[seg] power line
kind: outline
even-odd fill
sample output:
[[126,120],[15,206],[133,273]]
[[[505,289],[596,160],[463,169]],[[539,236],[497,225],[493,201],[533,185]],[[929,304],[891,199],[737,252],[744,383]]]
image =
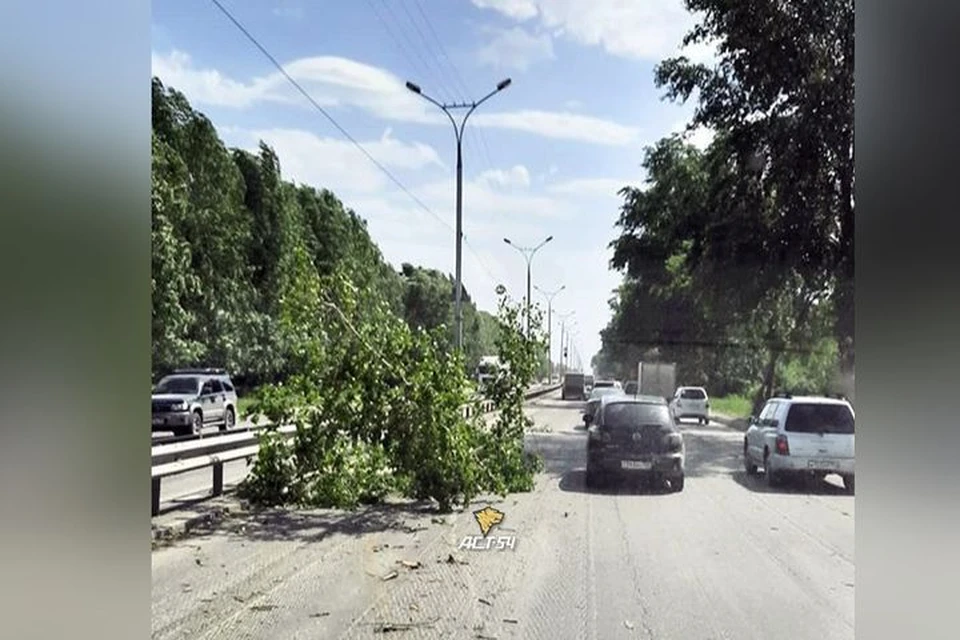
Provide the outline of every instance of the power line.
[[[369,160],[379,169],[402,191],[421,208],[432,216],[443,225],[455,233],[453,227],[439,216],[414,194],[382,164],[378,161],[305,90],[284,68],[270,52],[223,6],[219,0],[210,0],[278,70],[323,116]],[[476,260],[495,283],[491,273],[475,251],[468,245]]]
[[[458,88],[458,92],[465,96],[469,95],[469,91],[459,71],[448,54],[443,44],[421,4],[420,0],[414,0],[418,12],[425,23],[442,56],[446,61],[453,73],[455,84]],[[473,136],[475,140],[478,140],[488,168],[492,169],[493,165],[482,129],[472,128],[468,134]]]

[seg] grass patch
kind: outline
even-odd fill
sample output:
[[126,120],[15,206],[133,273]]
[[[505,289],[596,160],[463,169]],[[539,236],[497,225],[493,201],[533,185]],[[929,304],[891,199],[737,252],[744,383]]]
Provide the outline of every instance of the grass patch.
[[735,418],[749,416],[752,406],[752,402],[748,397],[739,395],[732,395],[723,397],[710,398],[710,405],[711,411],[727,416]]

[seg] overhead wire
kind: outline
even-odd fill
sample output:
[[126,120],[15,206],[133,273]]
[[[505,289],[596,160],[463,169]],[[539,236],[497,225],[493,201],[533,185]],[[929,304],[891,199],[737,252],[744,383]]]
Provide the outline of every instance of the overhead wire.
[[[289,74],[283,66],[235,16],[218,0],[210,0],[230,21],[277,69],[291,84],[315,108],[350,142],[395,185],[423,210],[429,214],[444,226],[456,233],[455,229],[428,206],[399,180],[394,174],[381,163],[358,141]],[[476,251],[468,244],[464,237],[463,242],[471,251],[480,266],[494,284],[498,281]]]

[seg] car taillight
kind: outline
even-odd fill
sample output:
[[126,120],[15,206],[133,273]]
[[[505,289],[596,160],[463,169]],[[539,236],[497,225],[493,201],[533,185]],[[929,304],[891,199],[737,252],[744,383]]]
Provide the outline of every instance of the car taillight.
[[678,434],[670,434],[665,437],[665,443],[667,451],[672,452],[678,452],[682,450],[682,437]]
[[784,435],[779,435],[776,439],[776,450],[779,455],[789,455],[789,447],[787,437]]

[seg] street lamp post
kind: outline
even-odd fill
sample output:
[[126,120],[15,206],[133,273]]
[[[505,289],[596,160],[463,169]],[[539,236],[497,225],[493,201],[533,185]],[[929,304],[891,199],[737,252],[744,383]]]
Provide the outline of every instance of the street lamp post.
[[558,314],[561,319],[560,361],[561,376],[565,374],[566,372],[564,353],[566,347],[565,336],[566,327],[568,319],[575,314],[575,311],[571,311],[565,314]]
[[[446,114],[453,126],[456,139],[456,262],[455,313],[457,331],[457,349],[462,350],[463,333],[462,318],[462,142],[463,131],[467,120],[474,110],[491,97],[509,86],[512,82],[509,77],[496,84],[496,88],[478,101],[467,103],[441,103],[423,92],[419,86],[411,82],[406,82],[406,88],[427,100],[439,108]],[[450,111],[467,109],[459,125]]]
[[565,289],[565,285],[562,286],[554,291],[550,292],[545,291],[539,287],[535,286],[536,289],[547,298],[548,304],[548,344],[547,349],[548,353],[549,377],[551,384],[553,380],[552,342],[552,301],[555,296]]
[[518,250],[525,258],[527,263],[527,282],[526,305],[527,326],[526,328],[527,338],[530,339],[530,317],[531,295],[531,264],[533,257],[537,251],[553,239],[553,236],[551,235],[538,245],[532,248],[519,247],[507,238],[504,238],[504,242]]

